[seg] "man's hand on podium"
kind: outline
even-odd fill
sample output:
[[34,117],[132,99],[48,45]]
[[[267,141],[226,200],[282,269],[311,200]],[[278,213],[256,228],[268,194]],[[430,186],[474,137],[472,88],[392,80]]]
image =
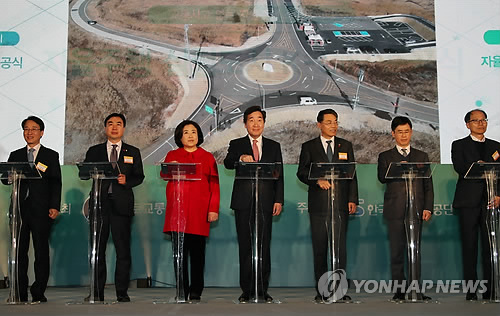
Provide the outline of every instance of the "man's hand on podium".
[[122,174],[120,174],[118,175],[118,179],[117,179],[119,184],[124,185],[126,184],[126,175]]
[[333,188],[332,184],[327,180],[317,180],[317,183],[320,188],[324,190],[327,190],[331,188],[331,187]]

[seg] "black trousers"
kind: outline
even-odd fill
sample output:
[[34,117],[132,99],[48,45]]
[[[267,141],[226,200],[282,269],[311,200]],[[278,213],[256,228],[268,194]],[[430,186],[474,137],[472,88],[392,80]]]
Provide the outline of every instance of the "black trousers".
[[35,257],[34,264],[35,280],[30,289],[33,300],[38,300],[44,296],[48,281],[50,272],[49,240],[51,227],[54,221],[48,217],[48,209],[45,217],[32,216],[35,210],[31,205],[29,198],[21,207],[21,223],[19,228],[18,261],[18,271],[19,299],[23,301],[27,301],[28,297],[27,291],[29,282],[28,275],[29,258],[28,254],[30,242],[30,233],[33,240],[34,255]]
[[[405,264],[407,257],[407,238],[405,224],[404,220],[387,220],[388,234],[390,250],[391,274],[392,281],[400,281],[406,280],[405,273]],[[421,219],[414,224],[418,234],[418,240],[420,245],[421,236],[422,222]],[[420,279],[421,262],[419,261],[416,265],[418,279]]]
[[[104,299],[104,288],[107,276],[106,259],[106,247],[110,232],[111,233],[116,252],[115,282],[116,296],[126,296],[130,279],[131,257],[131,251],[130,247],[131,239],[131,227],[132,217],[116,215],[115,208],[116,208],[115,201],[106,195],[101,198],[101,212],[97,216],[97,232],[98,258],[96,259],[97,265],[97,276],[95,284],[96,291],[95,296],[100,299]],[[92,220],[94,215],[92,211],[90,226],[90,241],[92,244],[93,229]]]
[[478,238],[480,237],[482,250],[481,255],[483,275],[483,280],[487,280],[487,291],[489,292],[491,288],[491,258],[489,245],[489,241],[486,223],[486,205],[484,202],[481,207],[473,208],[465,208],[459,209],[459,216],[461,236],[462,248],[463,276],[465,281],[477,281]]
[[[310,223],[311,227],[311,232],[313,252],[315,283],[316,290],[318,295],[320,294],[318,288],[318,283],[322,275],[328,271],[328,263],[331,257],[328,255],[331,245],[330,239],[332,223],[331,219],[332,215],[331,212],[309,212]],[[337,219],[340,218],[340,221],[336,220],[335,231],[336,232],[335,236],[336,252],[338,259],[337,268],[346,270],[346,234],[348,222],[348,215],[336,214]]]
[[176,250],[182,251],[182,262],[183,272],[182,279],[185,297],[186,299],[189,297],[201,297],[204,287],[204,270],[205,260],[206,238],[205,236],[183,233],[172,232],[172,244],[174,256],[174,268],[177,280],[177,265]]
[[[249,295],[251,294],[255,295],[255,285],[254,281],[255,277],[255,273],[253,260],[253,256],[255,224],[255,211],[253,207],[252,210],[235,210],[235,217],[236,227],[239,249],[240,277],[240,286],[243,292]],[[259,234],[257,234],[258,245],[257,250],[260,260],[258,263],[258,269],[260,272],[257,277],[257,295],[261,296],[268,292],[269,280],[271,269],[270,246],[272,231],[272,209],[264,209],[259,212],[258,220],[259,224]]]

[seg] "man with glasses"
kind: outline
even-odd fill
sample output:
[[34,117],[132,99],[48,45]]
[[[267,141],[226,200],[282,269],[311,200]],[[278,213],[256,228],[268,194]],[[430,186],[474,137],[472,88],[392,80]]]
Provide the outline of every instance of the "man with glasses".
[[[318,283],[323,274],[328,271],[328,237],[331,226],[331,209],[329,200],[331,183],[326,180],[309,180],[309,171],[312,163],[329,162],[335,163],[355,161],[352,144],[348,141],[336,136],[338,127],[338,114],[332,109],[326,109],[319,112],[317,116],[317,126],[320,131],[320,136],[302,144],[297,175],[300,181],[308,185],[308,208],[310,220],[313,250],[314,270],[317,292],[314,299],[316,303],[321,303],[328,298],[323,296],[318,288]],[[340,213],[341,225],[335,229],[340,229],[339,248],[339,269],[346,270],[346,233],[349,214],[355,214],[358,199],[357,177],[352,180],[339,180],[335,202],[340,207],[336,208]],[[349,296],[345,295],[342,300],[350,300]]]
[[[470,131],[470,136],[452,142],[452,160],[455,171],[459,174],[453,203],[453,207],[459,211],[459,216],[462,246],[462,255],[464,280],[475,282],[477,278],[478,234],[481,238],[483,279],[487,281],[487,291],[482,295],[483,299],[489,299],[491,286],[491,269],[489,243],[486,222],[486,206],[493,202],[497,208],[500,203],[500,194],[497,193],[494,201],[487,201],[486,184],[484,180],[475,180],[463,179],[473,162],[500,162],[500,143],[485,137],[485,133],[487,129],[487,114],[482,110],[477,109],[468,112],[464,119],[467,127]],[[466,300],[477,300],[477,294],[471,291],[466,294]]]
[[[18,266],[19,300],[26,303],[28,299],[28,268],[29,260],[28,253],[30,241],[30,232],[32,237],[35,259],[34,264],[35,280],[30,289],[33,302],[48,302],[44,294],[47,286],[50,271],[49,240],[51,228],[55,218],[59,215],[62,183],[58,153],[40,144],[40,140],[44,134],[44,123],[39,117],[31,116],[22,121],[23,135],[27,145],[11,153],[8,159],[9,162],[28,162],[40,172],[41,179],[21,180],[19,196],[21,221],[19,233],[18,256]],[[2,180],[5,184],[9,184],[9,180]]]

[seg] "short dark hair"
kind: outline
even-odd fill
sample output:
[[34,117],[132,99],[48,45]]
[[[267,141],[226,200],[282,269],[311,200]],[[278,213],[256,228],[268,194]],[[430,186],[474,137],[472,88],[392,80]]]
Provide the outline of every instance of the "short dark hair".
[[181,141],[183,135],[183,131],[184,127],[188,125],[192,125],[196,128],[198,136],[198,139],[197,146],[199,146],[203,143],[204,139],[203,133],[201,128],[198,123],[195,122],[190,120],[185,120],[180,123],[177,126],[174,133],[174,140],[177,146],[180,148],[184,147],[184,146]]
[[394,131],[395,131],[396,128],[401,125],[405,125],[408,124],[412,130],[412,123],[408,117],[401,116],[397,116],[395,117],[394,117],[391,123],[391,130]]
[[482,112],[484,115],[486,120],[487,116],[486,112],[480,109],[475,109],[473,110],[472,110],[466,113],[465,117],[464,118],[465,123],[469,123],[472,112],[477,111]]
[[261,113],[263,118],[264,122],[266,121],[266,111],[262,110],[260,106],[251,106],[245,110],[243,118],[243,122],[246,123],[249,115],[257,111]]
[[118,117],[122,119],[123,123],[123,127],[127,126],[126,125],[126,120],[125,116],[121,113],[112,113],[107,116],[104,121],[104,126],[106,126],[108,121],[112,118],[114,117]]
[[329,114],[333,114],[338,121],[338,115],[336,111],[332,109],[324,109],[319,112],[317,116],[317,122],[320,123],[324,120],[324,115]]
[[21,125],[24,131],[24,127],[27,121],[30,120],[34,122],[39,125],[40,129],[40,131],[44,131],[45,126],[43,121],[39,117],[33,116],[28,116],[27,118],[22,121]]

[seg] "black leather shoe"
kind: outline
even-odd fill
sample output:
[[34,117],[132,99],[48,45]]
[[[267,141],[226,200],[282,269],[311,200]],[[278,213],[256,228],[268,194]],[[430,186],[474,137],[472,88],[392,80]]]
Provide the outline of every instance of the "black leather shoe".
[[467,293],[466,296],[466,300],[469,301],[477,301],[478,297],[477,299],[477,294],[475,293]]
[[321,295],[317,294],[314,299],[314,302],[318,304],[323,304],[324,302],[324,301]]
[[352,300],[350,296],[348,295],[344,295],[341,299],[341,300],[346,301],[351,301]]
[[242,293],[238,299],[239,302],[242,303],[248,303],[249,301],[249,294],[247,293]]
[[123,295],[125,296],[118,296],[117,299],[118,302],[130,302],[130,297],[127,295]]
[[422,297],[424,301],[430,301],[433,299],[431,297],[424,295],[422,296],[424,297]]
[[43,303],[47,302],[47,298],[44,296],[40,296],[42,297],[34,297],[32,298],[32,302],[38,302]]
[[[100,302],[104,301],[104,296],[100,297],[94,297],[94,301],[102,301]],[[89,302],[90,300],[90,295],[88,295],[88,296],[84,298],[84,300],[85,302]]]
[[264,300],[268,303],[272,303],[273,301],[273,297],[267,293],[265,293],[264,296]]
[[199,303],[201,300],[201,296],[197,295],[190,295],[189,300],[194,303]]
[[400,292],[396,292],[393,297],[392,300],[394,301],[405,300],[405,293]]

